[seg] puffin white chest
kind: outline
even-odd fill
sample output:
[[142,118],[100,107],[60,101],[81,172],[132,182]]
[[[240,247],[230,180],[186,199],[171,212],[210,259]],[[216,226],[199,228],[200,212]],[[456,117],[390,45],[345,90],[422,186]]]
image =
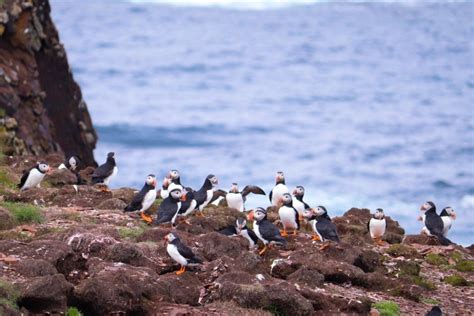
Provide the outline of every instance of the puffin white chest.
[[208,205],[211,200],[213,196],[213,190],[211,189],[212,190],[207,190],[206,193],[206,200],[199,206],[199,210],[201,211]]
[[169,195],[169,190],[167,189],[161,189],[160,192],[160,196],[162,199],[166,199]]
[[311,220],[310,223],[311,226],[314,233],[315,233],[319,236],[320,240],[323,240],[323,238],[318,231],[316,227],[317,221],[318,220],[313,219],[315,220]]
[[253,227],[254,229],[254,231],[258,238],[263,242],[264,242],[265,245],[268,244],[268,240],[264,239],[260,232],[259,226],[257,222],[258,221],[254,221]]
[[38,186],[43,179],[45,175],[45,174],[40,172],[38,169],[34,168],[29,172],[29,173],[26,181],[22,188],[23,189],[31,188],[34,187]]
[[385,232],[386,226],[386,221],[385,219],[381,219],[371,218],[369,225],[370,234],[372,238],[378,238],[383,236]]
[[167,252],[174,261],[175,259],[175,261],[183,266],[186,266],[188,263],[187,259],[180,254],[177,247],[174,245],[170,243],[167,246]]
[[275,186],[272,191],[272,201],[271,201],[273,206],[277,206],[278,203],[283,194],[288,193],[289,193],[288,187],[285,185],[280,183]]
[[176,184],[172,182],[172,183],[169,184],[168,188],[168,192],[170,192],[174,190],[174,189],[178,189],[183,190],[183,186],[179,184]]
[[302,216],[305,209],[305,207],[304,203],[300,201],[295,197],[293,197],[293,206],[298,212],[298,214]]
[[291,207],[286,206],[282,206],[279,210],[279,216],[284,228],[288,228],[297,229],[296,217],[295,210]]
[[153,190],[149,190],[144,197],[142,204],[141,212],[142,211],[144,211],[150,208],[156,199],[157,192],[155,191],[157,190],[151,189]]
[[442,233],[444,237],[446,237],[452,225],[452,218],[449,216],[441,216],[441,218],[443,222],[443,231]]
[[234,208],[242,212],[244,211],[243,199],[241,194],[239,193],[231,193],[229,192],[226,196],[226,200],[229,207]]
[[60,169],[67,169],[67,168],[64,163],[61,163],[59,167],[57,168]]
[[110,176],[104,179],[104,184],[108,186],[111,179],[115,177],[117,175],[118,171],[118,170],[117,166],[114,166],[112,173]]

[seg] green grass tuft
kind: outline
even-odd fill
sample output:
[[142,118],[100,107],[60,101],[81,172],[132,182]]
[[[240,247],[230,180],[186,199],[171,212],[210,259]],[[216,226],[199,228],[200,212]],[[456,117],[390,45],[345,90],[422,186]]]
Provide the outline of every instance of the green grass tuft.
[[144,228],[142,224],[141,226],[137,227],[131,227],[133,228],[125,227],[119,227],[118,231],[121,238],[124,239],[130,239],[134,240],[145,232],[145,226]]
[[386,251],[389,255],[396,256],[394,257],[403,256],[408,257],[417,255],[417,251],[413,248],[409,246],[400,244],[392,244]]
[[439,254],[430,253],[425,256],[426,263],[427,261],[429,264],[437,266],[446,265],[448,264],[448,260]]
[[419,264],[413,261],[401,261],[397,263],[397,267],[399,270],[399,274],[402,276],[419,276],[420,271],[421,269]]
[[461,276],[457,274],[453,274],[455,275],[448,276],[443,279],[444,282],[449,284],[453,286],[468,286],[469,284],[467,280]]
[[372,304],[372,307],[379,311],[380,315],[383,316],[396,316],[400,315],[400,309],[397,303],[396,303],[392,301],[382,301]]
[[455,261],[456,262],[458,262],[462,260],[463,258],[463,256],[461,252],[459,251],[455,251],[451,253],[449,257]]
[[474,272],[474,261],[472,260],[459,260],[454,267],[457,270],[461,272]]
[[15,219],[18,224],[37,223],[43,223],[43,218],[40,208],[31,204],[24,203],[6,202],[2,202],[0,205],[9,210]]
[[12,285],[8,283],[1,279],[0,280],[0,297],[0,305],[6,305],[14,309],[18,309],[17,301],[20,295],[20,294],[16,288]]
[[425,279],[420,276],[416,276],[412,278],[413,282],[417,285],[428,290],[434,290],[437,288],[435,284]]
[[83,314],[75,307],[69,307],[66,313],[66,316],[83,316]]
[[0,186],[8,187],[9,188],[14,189],[16,188],[16,184],[14,180],[15,179],[12,179],[4,167],[0,167]]

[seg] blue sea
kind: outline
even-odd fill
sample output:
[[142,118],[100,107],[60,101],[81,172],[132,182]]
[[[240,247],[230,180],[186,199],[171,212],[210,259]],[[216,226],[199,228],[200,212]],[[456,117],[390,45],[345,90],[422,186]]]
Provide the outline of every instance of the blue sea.
[[[70,1],[52,0],[53,17],[67,52],[72,71],[81,88],[99,136],[95,157],[102,164],[108,151],[115,151],[119,170],[112,187],[130,186],[140,188],[147,174],[154,173],[161,179],[170,168],[180,169],[184,185],[198,188],[209,173],[219,176],[221,188],[228,189],[231,183],[256,184],[268,191],[273,187],[276,170],[285,171],[288,186],[303,185],[306,189],[306,200],[311,206],[326,205],[331,215],[339,215],[352,207],[382,208],[411,233],[418,233],[423,225],[416,221],[420,205],[427,200],[433,200],[439,208],[451,205],[459,214],[449,235],[453,241],[467,245],[474,242],[474,21],[474,3],[427,3],[413,1],[398,3],[337,3],[306,1],[116,1]],[[247,208],[268,205],[266,197],[250,196]]]

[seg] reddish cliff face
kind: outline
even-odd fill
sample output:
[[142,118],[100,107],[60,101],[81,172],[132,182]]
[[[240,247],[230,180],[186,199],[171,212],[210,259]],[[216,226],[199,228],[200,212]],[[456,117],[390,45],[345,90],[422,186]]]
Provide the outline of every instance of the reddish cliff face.
[[47,0],[0,0],[0,145],[6,154],[19,154],[32,153],[36,155],[55,152],[81,156],[86,164],[94,164],[93,152],[97,138],[91,119],[79,87],[73,78],[64,49],[59,40],[57,31],[50,17],[50,6]]

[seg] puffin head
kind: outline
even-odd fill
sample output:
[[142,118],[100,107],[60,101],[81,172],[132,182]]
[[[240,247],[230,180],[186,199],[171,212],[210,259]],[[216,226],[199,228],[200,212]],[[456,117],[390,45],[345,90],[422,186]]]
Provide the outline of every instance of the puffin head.
[[283,172],[282,171],[278,171],[276,175],[276,183],[284,183],[285,181],[285,177]]
[[107,158],[115,158],[115,153],[114,152],[110,152],[107,154]]
[[75,156],[71,156],[70,158],[69,156],[68,162],[70,166],[70,169],[74,171],[78,166],[80,162],[80,161],[79,157]]
[[305,193],[305,190],[303,186],[299,186],[295,187],[292,193],[294,196],[301,197],[299,196],[303,197]]
[[178,170],[172,169],[174,170],[170,170],[167,177],[172,180],[174,180],[180,178],[180,174]]
[[37,166],[37,168],[40,172],[44,174],[45,173],[50,173],[52,170],[47,163],[43,162],[39,162]]
[[383,219],[384,217],[384,213],[383,209],[379,208],[377,209],[376,210],[374,216],[374,218],[379,219]]
[[167,242],[171,242],[179,238],[174,234],[172,233],[168,233],[168,234],[164,236],[164,238]]
[[432,209],[435,211],[436,211],[436,207],[434,203],[432,201],[428,201],[424,203],[420,208],[421,211],[425,212]]
[[156,187],[156,183],[157,184],[155,175],[151,174],[149,174],[146,179],[146,183],[147,185],[151,185],[152,187]]
[[303,211],[303,217],[307,219],[309,219],[315,215],[315,213],[313,209],[309,208]]
[[182,194],[183,196],[182,190],[180,188],[176,188],[172,190],[169,193],[170,196],[175,200],[181,200],[182,198]]
[[246,220],[243,218],[238,218],[236,221],[236,227],[238,232],[239,232],[245,228],[247,224]]
[[281,196],[280,200],[280,204],[283,205],[290,205],[292,202],[292,198],[290,194],[289,193],[285,193]]
[[261,206],[250,212],[247,217],[248,220],[254,220],[259,221],[263,219],[267,216],[267,211],[263,208]]
[[208,181],[209,180],[213,187],[214,187],[218,184],[218,180],[216,176],[212,174],[209,174],[207,177]]
[[168,188],[171,182],[170,178],[166,177],[163,180],[162,187],[166,189]]
[[443,209],[444,212],[445,210],[447,214],[454,220],[456,219],[456,215],[455,210],[451,207],[448,206]]
[[323,206],[319,206],[314,209],[313,210],[315,214],[315,215],[320,216],[325,215],[323,214],[327,214],[327,211],[325,207]]
[[238,186],[238,184],[236,183],[232,183],[231,187],[229,191],[230,192],[235,193],[239,193]]

